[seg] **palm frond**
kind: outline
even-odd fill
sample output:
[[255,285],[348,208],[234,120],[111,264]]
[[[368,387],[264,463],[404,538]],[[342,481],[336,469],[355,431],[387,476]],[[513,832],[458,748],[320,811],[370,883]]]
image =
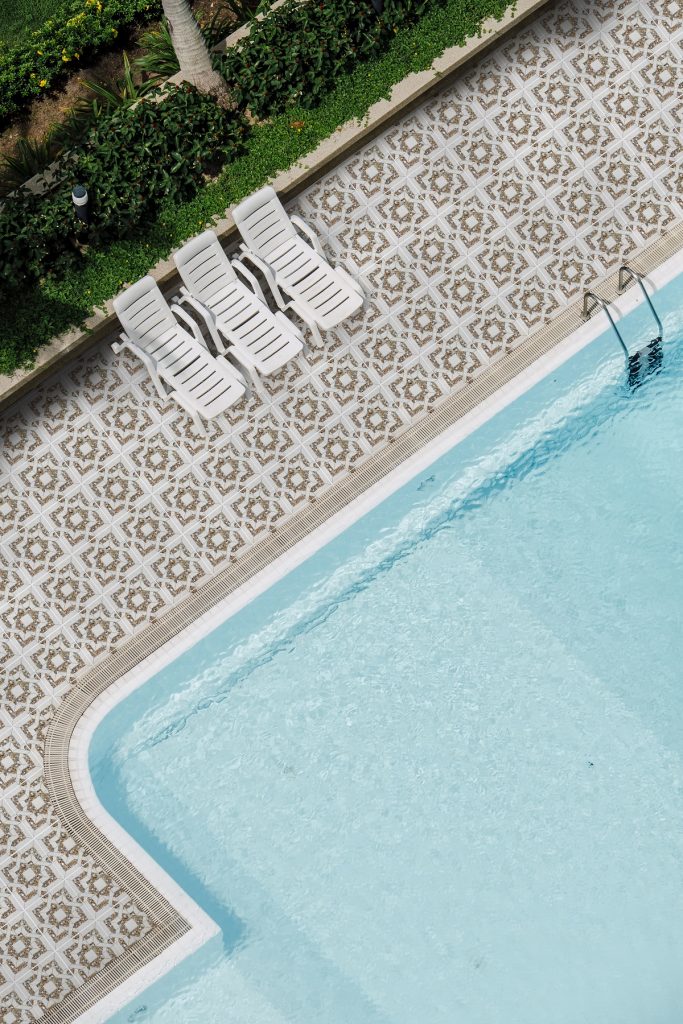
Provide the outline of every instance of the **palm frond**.
[[21,139],[17,144],[15,154],[5,155],[0,159],[0,195],[6,196],[34,176],[45,171],[58,155],[60,149],[50,137],[42,140]]
[[167,78],[177,73],[179,69],[178,59],[175,53],[168,23],[164,17],[158,28],[144,33],[140,38],[139,43],[147,52],[135,60],[135,65],[137,69],[155,78]]

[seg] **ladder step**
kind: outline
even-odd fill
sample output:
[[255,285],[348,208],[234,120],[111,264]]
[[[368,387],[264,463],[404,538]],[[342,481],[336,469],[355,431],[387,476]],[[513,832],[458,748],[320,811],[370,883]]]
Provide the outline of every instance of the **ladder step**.
[[646,380],[659,372],[661,368],[663,359],[662,344],[662,338],[658,336],[641,349],[629,357],[628,366],[628,386],[633,390],[639,388]]

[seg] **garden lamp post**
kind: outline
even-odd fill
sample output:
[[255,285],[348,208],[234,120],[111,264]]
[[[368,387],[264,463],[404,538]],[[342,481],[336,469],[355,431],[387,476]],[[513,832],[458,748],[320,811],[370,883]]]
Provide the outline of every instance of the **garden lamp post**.
[[86,188],[82,185],[76,184],[72,191],[72,198],[77,218],[85,224],[88,224],[88,194]]

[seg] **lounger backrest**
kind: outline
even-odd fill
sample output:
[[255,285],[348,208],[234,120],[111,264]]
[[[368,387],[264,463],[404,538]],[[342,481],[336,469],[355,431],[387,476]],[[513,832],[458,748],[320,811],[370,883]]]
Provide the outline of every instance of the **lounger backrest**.
[[246,199],[233,210],[233,217],[247,246],[267,262],[270,254],[289,238],[297,237],[295,230],[276,193],[270,186],[266,186]]
[[212,298],[224,288],[226,284],[236,280],[236,274],[214,231],[206,230],[189,242],[174,254],[174,259],[182,280],[190,293],[210,308],[212,304]]
[[126,333],[141,347],[146,350],[155,348],[158,340],[169,332],[177,332],[178,325],[152,276],[146,276],[136,283],[115,299],[113,303],[114,309]]

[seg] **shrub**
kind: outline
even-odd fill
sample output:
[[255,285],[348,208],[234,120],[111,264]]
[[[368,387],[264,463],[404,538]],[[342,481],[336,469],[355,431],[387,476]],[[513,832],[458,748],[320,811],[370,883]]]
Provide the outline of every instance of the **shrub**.
[[138,19],[156,16],[161,9],[159,0],[67,0],[58,6],[53,17],[49,20],[26,41],[15,46],[0,48],[0,121],[15,113],[34,98],[43,94],[64,76],[66,71],[103,48],[111,45],[121,29]]
[[179,65],[167,20],[163,18],[159,26],[144,33],[139,39],[139,43],[145,52],[135,60],[135,66],[141,71],[154,78],[170,78],[179,71]]
[[221,57],[219,66],[238,104],[243,108],[249,108],[256,117],[265,118],[296,102],[306,108],[315,107],[328,92],[332,83],[358,63],[384,52],[398,30],[419,20],[427,8],[443,6],[444,0],[386,0],[382,16],[378,17],[368,0],[332,0],[328,2],[290,0],[282,6],[261,21],[252,24],[249,36]]
[[0,197],[6,196],[34,177],[42,173],[67,150],[79,145],[97,122],[110,115],[115,109],[131,106],[144,96],[158,88],[158,83],[152,80],[135,82],[127,53],[123,52],[124,74],[114,85],[108,87],[94,81],[82,78],[82,84],[89,89],[94,98],[81,98],[67,113],[63,120],[52,126],[41,141],[19,139],[14,154],[0,157]]
[[[0,265],[3,269],[2,291],[12,290],[48,273],[60,273],[80,257],[82,243],[99,247],[109,240],[130,237],[141,223],[152,218],[165,203],[180,203],[192,197],[203,183],[207,170],[216,170],[240,151],[248,126],[240,114],[220,108],[214,100],[186,84],[170,88],[159,102],[142,101],[132,108],[122,108],[98,124],[83,143],[64,156],[47,191],[38,195],[23,188],[6,199],[0,212]],[[90,221],[87,227],[75,218],[71,198],[72,187],[77,181],[88,188]]]

